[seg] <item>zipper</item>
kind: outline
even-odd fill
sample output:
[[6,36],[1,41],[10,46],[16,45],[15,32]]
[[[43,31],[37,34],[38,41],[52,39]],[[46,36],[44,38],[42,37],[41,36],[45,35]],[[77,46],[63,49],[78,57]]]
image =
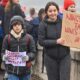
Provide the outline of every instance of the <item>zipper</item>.
[[[19,39],[21,38],[16,39],[18,40],[18,53],[19,51]],[[17,76],[19,72],[19,67],[17,67]]]

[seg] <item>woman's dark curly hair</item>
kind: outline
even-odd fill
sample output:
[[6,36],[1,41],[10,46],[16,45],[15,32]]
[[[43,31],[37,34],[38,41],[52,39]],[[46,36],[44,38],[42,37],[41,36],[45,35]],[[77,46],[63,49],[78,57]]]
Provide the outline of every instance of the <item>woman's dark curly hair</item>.
[[50,3],[49,1],[45,7],[45,13],[47,13],[49,6],[53,5],[53,7],[54,5],[59,12],[59,7],[55,2],[51,1]]

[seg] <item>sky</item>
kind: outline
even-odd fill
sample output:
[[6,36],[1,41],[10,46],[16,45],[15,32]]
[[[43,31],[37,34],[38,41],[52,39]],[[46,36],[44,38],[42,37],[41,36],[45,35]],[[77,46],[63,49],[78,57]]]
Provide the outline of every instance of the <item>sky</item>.
[[[27,11],[25,12],[28,12],[30,8],[34,7],[36,10],[37,12],[40,8],[44,8],[46,4],[50,1],[55,1],[58,5],[63,7],[63,0],[20,0],[20,4],[23,5],[25,5],[27,7]],[[78,12],[80,12],[80,0],[75,0],[77,6],[76,7]]]
[[37,9],[38,10],[43,7],[46,7],[44,6],[48,3],[46,2],[53,1],[57,2],[60,6],[63,2],[63,0],[62,1],[60,0],[20,0],[20,3],[26,5],[27,7],[28,8],[33,7]]
[[[25,5],[27,7],[27,11],[25,12],[28,12],[30,8],[34,7],[36,9],[37,13],[40,8],[44,8],[46,4],[50,1],[55,1],[53,0],[20,0],[20,4],[23,5]],[[58,4],[61,5],[63,0],[62,1],[60,0],[54,0],[57,1]]]

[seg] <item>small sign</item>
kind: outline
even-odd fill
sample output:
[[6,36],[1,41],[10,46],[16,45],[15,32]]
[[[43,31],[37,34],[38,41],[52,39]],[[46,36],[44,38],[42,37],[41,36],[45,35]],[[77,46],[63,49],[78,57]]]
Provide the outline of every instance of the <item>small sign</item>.
[[7,50],[5,52],[6,56],[8,56],[8,61],[7,59],[5,63],[8,64],[12,64],[14,66],[26,66],[26,62],[22,61],[22,57],[26,56],[26,52],[14,52]]

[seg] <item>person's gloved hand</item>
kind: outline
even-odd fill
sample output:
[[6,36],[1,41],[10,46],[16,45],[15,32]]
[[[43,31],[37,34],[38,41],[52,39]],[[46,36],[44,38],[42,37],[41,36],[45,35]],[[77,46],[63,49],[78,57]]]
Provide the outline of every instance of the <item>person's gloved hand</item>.
[[4,61],[8,60],[8,56],[7,55],[3,55],[2,60]]
[[23,57],[22,56],[22,61],[28,61],[29,60],[29,56],[27,55]]

